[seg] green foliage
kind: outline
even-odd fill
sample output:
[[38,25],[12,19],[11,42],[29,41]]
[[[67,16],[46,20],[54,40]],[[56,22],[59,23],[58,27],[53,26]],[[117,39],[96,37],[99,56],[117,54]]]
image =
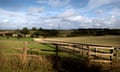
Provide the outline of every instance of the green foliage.
[[59,32],[58,30],[44,30],[42,31],[47,34],[45,35],[49,37],[53,36],[54,37],[58,36]]
[[41,34],[41,32],[39,31],[34,31],[31,36],[32,37],[39,37]]
[[30,33],[30,32],[27,27],[25,27],[19,32],[25,35]]
[[36,31],[32,34],[32,37],[37,37],[41,36],[46,37],[57,37],[59,33],[59,31],[57,30],[48,30],[40,29]]
[[35,27],[33,27],[32,30],[35,31],[38,29]]

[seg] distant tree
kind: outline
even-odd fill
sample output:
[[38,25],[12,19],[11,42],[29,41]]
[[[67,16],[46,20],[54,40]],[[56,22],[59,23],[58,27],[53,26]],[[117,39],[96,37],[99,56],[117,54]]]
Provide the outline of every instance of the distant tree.
[[33,37],[39,37],[40,35],[40,31],[36,31],[30,36]]
[[45,29],[40,28],[37,30],[42,31]]
[[30,33],[30,32],[27,27],[25,27],[19,32],[22,34],[26,35]]
[[35,27],[33,27],[32,30],[35,31],[38,29]]
[[58,36],[59,32],[58,30],[48,30],[46,31],[48,35],[49,36]]
[[109,29],[108,34],[113,35],[120,35],[120,29]]
[[72,33],[71,31],[71,36],[84,36],[88,35],[89,31],[86,29],[75,29],[75,31],[74,29]]

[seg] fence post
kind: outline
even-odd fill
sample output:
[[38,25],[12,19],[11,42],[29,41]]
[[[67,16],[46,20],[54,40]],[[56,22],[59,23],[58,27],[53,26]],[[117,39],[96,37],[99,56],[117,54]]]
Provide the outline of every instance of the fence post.
[[79,52],[81,56],[82,52],[83,45],[80,45],[80,52]]
[[[111,52],[112,56],[110,56],[110,62],[111,60],[110,65],[111,65],[110,68],[111,66],[111,71],[113,72],[113,62],[114,50],[116,49],[110,49],[110,54]],[[113,48],[113,47],[112,46],[112,48]]]
[[70,45],[68,46],[74,48],[72,50],[72,54],[75,55],[75,47],[77,46],[73,45],[75,46]]
[[87,44],[88,51],[87,54],[89,59],[90,57],[90,48]]
[[[113,59],[113,55],[111,56],[110,57],[110,61],[114,60]],[[113,49],[110,49],[110,53],[113,54]]]
[[58,45],[56,45],[56,55],[58,58]]
[[58,44],[54,44],[55,46],[55,60],[54,65],[53,65],[56,70],[59,70],[58,61]]
[[97,59],[97,48],[95,48],[95,59]]
[[27,48],[28,42],[26,41],[24,42],[23,55],[23,64],[26,62],[27,58]]
[[115,62],[118,62],[119,57],[119,53],[118,55],[119,49],[117,48],[115,48]]
[[82,45],[82,57],[83,55],[83,54],[84,50],[83,52],[84,45]]

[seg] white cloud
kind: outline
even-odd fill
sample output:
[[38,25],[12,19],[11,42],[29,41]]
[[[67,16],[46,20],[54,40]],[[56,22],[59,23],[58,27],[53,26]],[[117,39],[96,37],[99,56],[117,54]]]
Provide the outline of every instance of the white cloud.
[[113,1],[111,0],[89,0],[88,6],[86,7],[92,8],[90,9],[97,7],[107,4],[111,3]]
[[16,23],[14,22],[18,23],[25,22],[26,18],[25,14],[23,13],[16,12],[10,11],[3,9],[0,8],[0,17],[4,19],[3,20],[5,19],[6,20],[2,22],[7,22],[8,19],[10,21],[8,22]]
[[[63,8],[62,12],[55,11],[51,11],[51,14],[49,10],[49,12],[44,12],[43,13],[44,9],[43,7],[38,8],[34,7],[30,7],[32,8],[29,8],[28,12],[35,14],[33,13],[39,13],[38,17],[36,14],[36,16],[32,15],[27,15],[24,13],[14,12],[3,9],[0,8],[0,17],[5,18],[1,20],[0,21],[1,22],[5,24],[0,25],[0,28],[5,27],[5,25],[6,25],[10,26],[5,28],[7,28],[11,27],[12,28],[16,26],[16,25],[13,24],[19,24],[20,27],[25,27],[23,26],[31,27],[35,27],[35,26],[39,28],[39,27],[48,28],[50,29],[51,28],[57,29],[60,24],[61,29],[80,28],[114,28],[112,27],[116,28],[120,28],[120,18],[117,16],[120,16],[120,9],[118,8],[112,8],[111,11],[108,12],[105,8],[106,11],[105,11],[102,9],[97,9],[93,10],[96,12],[92,12],[97,14],[99,14],[97,15],[104,13],[109,15],[102,18],[98,17],[94,17],[94,15],[91,16],[93,17],[85,16],[81,13],[80,12],[81,9],[75,9],[71,7],[67,8]],[[112,0],[90,0],[86,8],[84,9],[90,8],[87,10],[90,10],[103,5],[108,4],[114,1]],[[55,7],[62,6],[63,6],[69,3],[69,0],[64,0],[66,1],[60,0],[40,0],[37,2],[42,3],[46,3],[50,5]],[[88,13],[89,15],[91,14],[89,13]],[[86,11],[88,12],[90,11]],[[109,12],[110,14],[108,14]]]
[[25,16],[24,13],[22,13],[10,11],[0,8],[0,16],[11,17],[24,17]]
[[104,13],[104,10],[100,9],[96,10],[95,9],[95,13],[98,15],[99,15]]
[[8,23],[10,21],[6,19],[7,20],[3,20],[3,23]]
[[119,18],[115,16],[111,16],[110,19],[109,17],[107,21],[109,22],[110,21],[109,25],[108,23],[109,28],[120,28],[120,23],[119,25],[120,21],[120,18]]
[[44,11],[44,8],[42,7],[38,8],[32,7],[28,9],[28,12],[31,13],[40,13]]
[[67,20],[77,22],[81,22],[85,21],[84,17],[83,17],[79,15],[77,16],[75,16],[66,18]]
[[[37,26],[40,26],[44,28],[49,28],[49,29],[53,28],[55,29],[59,28],[58,25],[59,27],[60,25],[60,29],[64,29],[77,28],[120,28],[120,20],[117,16],[116,14],[115,16],[116,12],[118,15],[119,9],[120,8],[116,9],[115,8],[112,12],[111,10],[111,14],[110,16],[102,17],[104,18],[97,17],[99,18],[93,17],[92,18],[90,17],[84,16],[79,13],[79,10],[77,10],[72,8],[68,8],[66,9],[62,9],[65,10],[58,15],[53,17],[49,15],[48,16],[44,16],[44,19],[42,19],[42,18],[35,21],[34,24],[37,23],[36,27]],[[97,1],[102,3],[98,4],[100,5],[96,5],[96,7],[102,6],[102,5],[111,3],[113,1],[111,0],[108,2],[108,0],[104,3],[103,4],[103,0],[101,1]],[[96,13],[100,14],[104,13],[108,14],[109,13],[101,9],[97,9],[99,10],[96,10]],[[94,1],[93,5],[94,7],[94,3],[95,3]],[[92,3],[91,4],[92,6]]]
[[47,3],[49,1],[47,0],[37,0],[37,3],[41,3],[39,4],[43,3]]
[[55,17],[46,17],[48,18],[41,20],[43,21],[38,24],[44,24],[43,26],[46,28],[58,28],[58,24],[60,24],[60,27],[64,29],[65,28],[69,29],[72,28],[112,28],[112,27],[116,28],[120,28],[120,25],[117,24],[120,23],[120,19],[118,17],[114,16],[108,16],[103,18],[97,17],[99,18],[94,17],[96,18],[93,17],[93,18],[85,16],[83,16],[80,14],[79,13],[77,10],[72,9],[68,9],[62,12],[62,13]]
[[104,6],[105,7],[104,5],[109,5],[109,4],[113,6],[111,7],[117,7],[116,3],[120,3],[120,0],[89,0],[88,4],[83,8],[81,8],[81,12],[86,12],[91,10],[94,9]]
[[120,16],[120,8],[113,8],[109,13],[112,15],[116,16]]
[[67,17],[71,17],[79,14],[78,13],[76,10],[72,9],[68,9],[64,11],[57,17],[64,17],[62,18]]
[[[26,22],[26,15],[23,13],[16,12],[10,11],[0,8],[0,19],[1,17],[0,24],[1,22],[0,28],[6,28],[11,29],[16,28],[18,24],[23,24]],[[21,27],[23,25],[19,26]]]
[[44,3],[50,5],[54,7],[59,7],[67,5],[70,1],[71,0],[37,0],[37,2],[41,4],[42,3]]
[[55,7],[58,6],[64,6],[68,4],[69,2],[69,0],[49,0],[49,4]]

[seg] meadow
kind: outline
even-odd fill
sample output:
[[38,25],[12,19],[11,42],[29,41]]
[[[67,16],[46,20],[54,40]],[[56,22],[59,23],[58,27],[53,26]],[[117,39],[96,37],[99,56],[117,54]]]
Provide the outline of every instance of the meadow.
[[88,44],[98,45],[111,46],[118,48],[120,48],[120,36],[111,36],[107,35],[105,36],[87,36],[73,37],[68,37],[58,38],[60,37],[56,38],[46,38],[49,40],[64,41],[67,42],[79,43]]
[[[46,44],[46,45],[35,42],[34,42],[33,38],[22,38],[18,39],[13,37],[8,38],[6,37],[0,37],[0,60],[1,64],[0,66],[0,70],[2,70],[2,72],[68,72],[81,71],[81,69],[82,69],[86,70],[82,72],[101,72],[101,66],[97,64],[95,65],[88,66],[88,63],[86,59],[82,57],[78,57],[68,54],[70,53],[63,52],[59,52],[59,56],[61,56],[56,60],[59,60],[60,71],[56,70],[56,64],[55,59],[56,61],[55,52],[55,48],[53,46],[49,45]],[[44,38],[43,40],[45,39],[61,41],[70,42],[81,43],[99,45],[112,46],[116,47],[120,47],[120,40],[119,42],[120,37],[118,36],[83,36],[79,37],[65,37],[61,38],[57,37],[51,38]],[[22,60],[20,56],[16,56],[23,53],[22,51],[24,47],[24,42],[27,41],[28,43],[27,48],[28,46],[28,54],[35,55],[37,55],[37,57],[28,57],[28,59],[26,63],[24,64],[20,61]],[[16,50],[16,49],[20,49],[21,50]],[[71,66],[75,65],[74,66],[74,67]],[[16,55],[14,56],[12,55]],[[108,70],[107,72],[109,72]]]

